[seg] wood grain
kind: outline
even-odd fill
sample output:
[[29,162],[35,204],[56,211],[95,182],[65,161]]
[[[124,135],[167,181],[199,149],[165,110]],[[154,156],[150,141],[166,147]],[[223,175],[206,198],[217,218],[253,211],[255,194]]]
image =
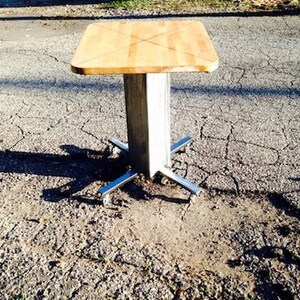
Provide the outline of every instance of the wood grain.
[[76,73],[89,75],[108,74],[132,74],[155,73],[184,72],[210,72],[214,70],[218,67],[218,57],[215,51],[207,33],[202,23],[198,21],[193,21],[176,20],[172,21],[144,21],[132,22],[128,21],[110,22],[101,22],[92,24],[88,26],[78,47],[71,62],[71,70]]
[[169,74],[152,74],[132,74],[124,75],[124,81],[126,105],[128,136],[129,153],[131,164],[134,168],[145,174],[149,177],[153,177],[160,169],[170,166],[170,98],[170,78]]

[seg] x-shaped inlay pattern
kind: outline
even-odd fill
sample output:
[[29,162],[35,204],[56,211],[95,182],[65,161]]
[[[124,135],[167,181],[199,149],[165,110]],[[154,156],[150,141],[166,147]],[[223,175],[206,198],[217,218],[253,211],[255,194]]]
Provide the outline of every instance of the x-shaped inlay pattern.
[[176,20],[174,21],[150,21],[128,22],[124,21],[116,22],[107,22],[95,23],[88,26],[73,58],[71,63],[73,72],[84,74],[119,74],[142,73],[173,72],[209,72],[215,70],[218,66],[218,58],[206,31],[202,23],[198,21],[188,21]]

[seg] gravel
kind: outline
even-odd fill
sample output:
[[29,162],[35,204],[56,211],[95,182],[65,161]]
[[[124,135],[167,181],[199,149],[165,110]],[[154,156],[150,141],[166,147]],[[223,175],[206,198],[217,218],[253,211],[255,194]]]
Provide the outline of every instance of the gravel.
[[0,98],[0,299],[123,299],[299,299],[300,258],[299,193],[300,156],[299,145],[300,129],[299,56],[298,52],[300,20],[298,16],[275,17],[201,17],[208,30],[219,55],[221,64],[218,70],[211,74],[173,74],[171,88],[172,140],[175,141],[187,132],[195,138],[188,152],[183,151],[173,156],[173,169],[190,180],[202,186],[204,191],[193,206],[188,203],[188,193],[171,182],[151,181],[141,177],[113,193],[111,203],[104,207],[95,195],[100,186],[122,174],[126,169],[126,156],[119,157],[108,145],[107,137],[114,136],[126,141],[126,123],[122,76],[84,77],[70,73],[69,62],[85,27],[92,20],[80,19],[38,19],[2,20],[0,28],[1,91]]

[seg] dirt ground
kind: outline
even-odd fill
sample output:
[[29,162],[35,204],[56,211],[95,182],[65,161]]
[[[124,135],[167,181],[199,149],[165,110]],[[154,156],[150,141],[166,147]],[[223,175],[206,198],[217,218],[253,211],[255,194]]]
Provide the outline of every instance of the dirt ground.
[[262,299],[298,300],[300,293],[300,145],[299,40],[300,18],[296,16],[237,18],[210,17],[200,19],[208,29],[220,58],[220,68],[212,74],[173,74],[171,85],[172,140],[176,141],[186,132],[195,138],[189,151],[174,154],[172,168],[183,176],[201,186],[204,190],[193,205],[188,202],[189,193],[171,182],[161,183],[159,177],[152,181],[140,177],[113,193],[111,203],[104,207],[95,195],[99,187],[122,174],[126,168],[126,157],[120,156],[107,144],[107,137],[114,136],[126,141],[126,124],[122,76],[84,77],[72,74],[69,68],[69,62],[85,27],[94,20],[87,19],[30,19],[27,9],[22,18],[21,9],[15,12],[16,20],[12,9],[0,9],[2,17],[0,29],[0,299]]

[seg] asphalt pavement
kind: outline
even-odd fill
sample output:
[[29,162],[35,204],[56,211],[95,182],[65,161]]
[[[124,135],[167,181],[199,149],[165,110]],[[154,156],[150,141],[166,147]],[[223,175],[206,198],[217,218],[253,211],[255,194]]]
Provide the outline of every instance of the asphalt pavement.
[[[0,269],[8,275],[0,283],[2,299],[11,299],[12,295],[25,293],[36,299],[94,299],[94,286],[89,289],[81,282],[71,288],[60,269],[50,276],[51,268],[56,266],[59,260],[56,256],[47,271],[32,266],[49,264],[49,259],[45,257],[48,247],[66,250],[62,239],[68,240],[68,234],[61,231],[60,238],[52,236],[53,232],[44,230],[48,220],[40,219],[56,212],[58,220],[63,220],[68,213],[76,219],[76,206],[85,205],[84,217],[96,209],[95,196],[97,188],[122,173],[127,164],[109,152],[107,139],[114,136],[126,142],[126,119],[122,76],[80,76],[71,72],[69,63],[86,26],[93,21],[80,19],[54,20],[0,20],[0,239]],[[191,135],[195,140],[188,151],[174,155],[173,170],[204,188],[204,192],[211,195],[234,195],[238,197],[268,197],[279,207],[287,207],[299,215],[300,201],[300,16],[278,16],[274,17],[205,17],[199,18],[207,28],[220,59],[219,69],[210,74],[190,73],[179,73],[171,75],[171,126],[172,140],[176,141],[186,135]],[[117,193],[118,199],[139,199],[139,194],[132,196],[136,190],[130,184]],[[48,291],[47,296],[45,286],[52,285],[48,278],[62,278],[62,282],[51,288],[64,290],[63,296]],[[47,236],[42,250],[26,242],[39,236],[41,242]],[[98,276],[94,268],[86,262],[85,275]],[[25,278],[34,271],[39,273],[40,283],[37,278],[32,284]],[[113,221],[104,215],[103,223],[97,230],[104,230]],[[184,190],[178,189],[176,198],[184,199],[189,197]],[[26,265],[26,258],[31,268],[21,271],[17,267],[18,263]],[[166,187],[166,201],[172,200],[172,188]],[[23,253],[22,263],[16,258],[19,250]],[[36,220],[38,228],[33,229],[29,220]],[[130,291],[117,298],[130,299]],[[69,277],[77,270],[75,265],[68,272]],[[43,284],[43,297],[38,298],[39,289]],[[29,259],[26,253],[38,253]],[[4,260],[9,256],[11,264]]]

